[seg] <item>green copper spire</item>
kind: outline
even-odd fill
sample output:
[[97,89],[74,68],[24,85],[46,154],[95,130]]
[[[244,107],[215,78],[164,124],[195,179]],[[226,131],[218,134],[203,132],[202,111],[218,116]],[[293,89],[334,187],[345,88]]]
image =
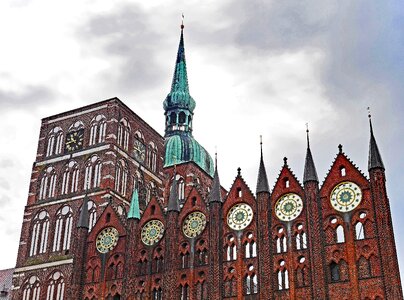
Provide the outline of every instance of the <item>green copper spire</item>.
[[184,26],[181,24],[181,32],[180,39],[173,78],[170,92],[167,96],[163,103],[166,117],[166,136],[179,131],[192,132],[192,118],[195,107],[195,101],[190,95],[187,75],[183,31]]
[[132,198],[129,211],[128,214],[127,219],[136,219],[140,220],[140,213],[139,204],[138,193],[137,188],[135,188],[132,195]]
[[165,99],[163,104],[166,118],[165,127],[165,154],[164,167],[168,167],[187,162],[194,162],[208,174],[213,177],[214,173],[214,166],[212,158],[209,154],[192,136],[192,130],[193,112],[195,108],[195,101],[190,95],[187,75],[183,32],[184,26],[181,24],[181,32],[173,79],[170,92]]

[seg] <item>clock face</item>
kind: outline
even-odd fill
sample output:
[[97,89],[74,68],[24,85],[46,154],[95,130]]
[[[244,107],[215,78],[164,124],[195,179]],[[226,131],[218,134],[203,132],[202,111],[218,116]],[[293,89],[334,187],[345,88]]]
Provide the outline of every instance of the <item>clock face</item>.
[[98,234],[98,235],[96,239],[96,246],[97,250],[101,253],[106,253],[114,249],[117,244],[119,236],[118,230],[113,227],[109,227],[104,229]]
[[134,158],[140,162],[144,162],[145,158],[146,151],[145,146],[140,140],[136,139],[135,138],[133,153]]
[[351,211],[357,207],[360,203],[362,199],[362,194],[361,190],[358,185],[352,182],[342,182],[336,186],[333,190],[331,194],[330,200],[332,205],[335,210],[342,212],[347,212]]
[[302,211],[303,207],[303,202],[300,196],[296,194],[292,193],[289,193],[279,198],[275,205],[275,213],[278,218],[282,221],[291,221],[298,217]]
[[185,220],[183,224],[183,231],[185,235],[189,238],[193,238],[201,234],[205,228],[206,224],[206,216],[201,212],[193,212],[188,215]]
[[234,230],[242,230],[248,226],[251,222],[253,217],[253,213],[252,209],[248,204],[244,203],[240,203],[235,205],[229,210],[227,217],[227,222],[229,227]]
[[83,147],[84,129],[80,129],[78,130],[67,133],[65,143],[65,149],[68,153],[69,152],[81,149]]
[[164,226],[162,222],[158,220],[152,220],[148,222],[142,227],[141,235],[141,239],[144,244],[150,246],[155,244],[160,241],[160,240],[163,236],[164,232]]

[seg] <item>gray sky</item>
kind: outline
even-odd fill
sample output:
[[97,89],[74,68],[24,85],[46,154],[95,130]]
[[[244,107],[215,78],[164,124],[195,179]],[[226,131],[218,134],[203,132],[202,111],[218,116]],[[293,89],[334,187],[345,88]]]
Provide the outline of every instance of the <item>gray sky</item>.
[[0,156],[0,234],[4,246],[0,258],[0,268],[14,267],[24,207],[26,202],[31,169],[35,156],[41,118],[112,97],[118,97],[162,134],[164,123],[162,102],[169,91],[179,39],[181,12],[185,14],[185,43],[190,91],[197,103],[194,121],[194,136],[212,155],[217,145],[221,183],[229,189],[239,166],[249,186],[255,190],[259,158],[259,135],[263,135],[265,160],[271,187],[275,182],[285,155],[296,176],[301,180],[305,154],[305,122],[310,124],[312,150],[320,180],[324,178],[338,151],[337,144],[343,144],[345,152],[366,175],[369,134],[366,106],[371,106],[375,134],[386,167],[387,183],[394,223],[400,266],[404,269],[404,235],[399,234],[399,228],[404,227],[403,176],[404,88],[404,4],[401,0],[383,1],[268,1],[227,0],[223,1],[148,1],[102,1],[2,0],[0,4],[0,125],[2,129]]

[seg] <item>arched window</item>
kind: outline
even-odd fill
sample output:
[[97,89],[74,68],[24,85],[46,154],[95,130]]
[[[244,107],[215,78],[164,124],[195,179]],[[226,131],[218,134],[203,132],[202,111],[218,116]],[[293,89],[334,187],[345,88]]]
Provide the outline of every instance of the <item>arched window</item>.
[[361,256],[358,262],[358,274],[360,279],[367,278],[371,277],[371,265],[370,260],[366,259],[365,257]]
[[144,255],[138,262],[138,273],[139,275],[143,275],[147,274],[148,268],[148,261],[146,257]]
[[345,241],[344,230],[342,225],[338,225],[336,229],[336,242],[339,243],[344,243]]
[[119,193],[124,196],[126,196],[127,187],[128,171],[127,165],[125,161],[121,160],[119,160],[116,167],[115,182],[115,190]]
[[147,160],[146,160],[148,168],[155,172],[157,168],[157,146],[152,142],[150,142],[148,146],[147,153]]
[[52,198],[55,196],[57,175],[54,168],[49,166],[43,174],[40,183],[39,196],[39,200],[43,200],[47,198]]
[[257,256],[257,245],[255,241],[252,233],[248,233],[247,236],[247,240],[244,245],[245,249],[245,258],[252,258]]
[[302,256],[298,258],[298,266],[296,270],[296,282],[298,287],[303,287],[309,285],[309,279],[308,268],[306,264],[306,260],[304,256]]
[[285,233],[285,231],[283,227],[279,227],[278,226],[277,231],[275,238],[276,249],[276,253],[282,253],[287,252],[287,239]]
[[129,142],[130,132],[131,130],[129,122],[128,123],[127,119],[123,118],[119,123],[118,128],[117,142],[119,146],[124,148],[124,150],[128,151],[129,147]]
[[41,290],[39,278],[35,276],[31,276],[26,282],[24,285],[23,290],[23,296],[22,300],[40,300],[40,292]]
[[178,180],[177,178],[178,182],[178,198],[181,203],[183,203],[185,199],[185,184],[184,179],[180,177]]
[[94,144],[105,142],[106,132],[106,117],[103,115],[98,115],[92,119],[90,127],[90,138],[89,145],[96,145]]
[[246,295],[257,294],[258,292],[258,284],[257,275],[253,273],[252,275],[247,275],[244,282],[245,292]]
[[159,273],[163,271],[164,265],[164,261],[163,252],[161,248],[157,248],[155,251],[154,256],[152,269],[153,273]]
[[[91,231],[95,224],[97,219],[97,207],[95,203],[91,200],[88,201],[88,206],[89,224],[89,231]],[[83,207],[81,207],[80,209],[80,213],[81,211]]]
[[230,244],[225,247],[226,255],[226,260],[228,261],[232,261],[237,259],[237,248],[235,244]]
[[307,249],[307,237],[305,232],[304,231],[303,226],[302,224],[298,224],[296,228],[297,229],[295,241],[296,241],[296,249],[299,250],[303,249]]
[[330,276],[331,282],[339,282],[340,280],[340,269],[338,264],[333,261],[329,266],[330,272]]
[[182,124],[186,123],[186,116],[184,112],[182,110],[179,114],[179,123]]
[[77,192],[78,188],[79,176],[79,169],[78,164],[74,161],[70,161],[66,166],[64,171],[63,173],[62,184],[62,188],[61,193],[64,194],[72,193]]
[[159,286],[158,288],[156,287],[154,288],[153,289],[153,300],[161,300],[163,299],[162,294],[162,290]]
[[33,221],[33,225],[31,235],[30,256],[32,256],[46,252],[48,239],[49,225],[49,214],[44,210],[35,215]]
[[177,123],[177,116],[175,112],[172,112],[170,115],[170,124],[173,125]]
[[227,278],[224,283],[224,296],[227,297],[233,297],[237,296],[237,282],[234,276],[230,278]]
[[85,167],[84,186],[84,190],[88,190],[92,188],[95,188],[100,186],[101,178],[101,174],[102,164],[97,155],[93,155],[86,163]]
[[58,271],[56,271],[52,274],[51,274],[48,280],[48,283],[46,300],[62,300],[64,299],[65,285],[64,281],[64,277],[62,273]]
[[277,275],[278,281],[278,289],[281,290],[285,290],[289,289],[289,283],[288,272],[286,269],[282,271],[280,270],[279,270]]
[[208,252],[206,248],[202,248],[204,249],[198,249],[196,252],[196,264],[200,266],[209,264],[208,263]]
[[208,294],[207,283],[204,281],[200,282],[199,280],[196,285],[196,299],[199,300],[208,300]]
[[365,239],[365,233],[363,223],[359,221],[359,222],[356,223],[355,228],[355,234],[356,240],[360,240]]
[[70,248],[71,237],[72,227],[72,209],[67,205],[59,209],[56,215],[56,221],[54,237],[53,248],[53,252],[64,250],[69,250]]
[[180,285],[180,300],[188,300],[189,298],[189,288],[188,284],[183,284],[185,285]]
[[47,158],[49,156],[60,154],[62,152],[63,136],[63,130],[59,127],[54,127],[48,134],[48,140],[46,154]]
[[190,255],[188,251],[184,253],[182,253],[180,254],[181,260],[181,267],[184,268],[188,268],[190,263]]

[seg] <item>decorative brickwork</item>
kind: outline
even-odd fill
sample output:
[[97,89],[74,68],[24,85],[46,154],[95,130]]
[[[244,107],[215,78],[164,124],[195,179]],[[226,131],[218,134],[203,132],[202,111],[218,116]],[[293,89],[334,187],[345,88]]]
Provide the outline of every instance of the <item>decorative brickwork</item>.
[[[251,191],[239,170],[229,191],[220,187],[219,172],[213,169],[213,162],[209,155],[192,137],[192,120],[195,103],[190,96],[187,82],[175,82],[166,102],[166,138],[161,136],[117,98],[110,99],[43,119],[23,220],[18,257],[13,277],[12,300],[111,299],[197,300],[236,299],[339,299],[398,300],[403,299],[383,163],[372,131],[369,169],[370,179],[365,177],[340,149],[323,183],[319,185],[309,144],[303,181],[303,186],[289,168],[286,157],[274,187],[270,192],[262,155],[256,194]],[[187,80],[183,35],[182,31],[175,77],[178,81]],[[166,140],[181,136],[167,147]],[[164,169],[164,157],[171,159]]]

